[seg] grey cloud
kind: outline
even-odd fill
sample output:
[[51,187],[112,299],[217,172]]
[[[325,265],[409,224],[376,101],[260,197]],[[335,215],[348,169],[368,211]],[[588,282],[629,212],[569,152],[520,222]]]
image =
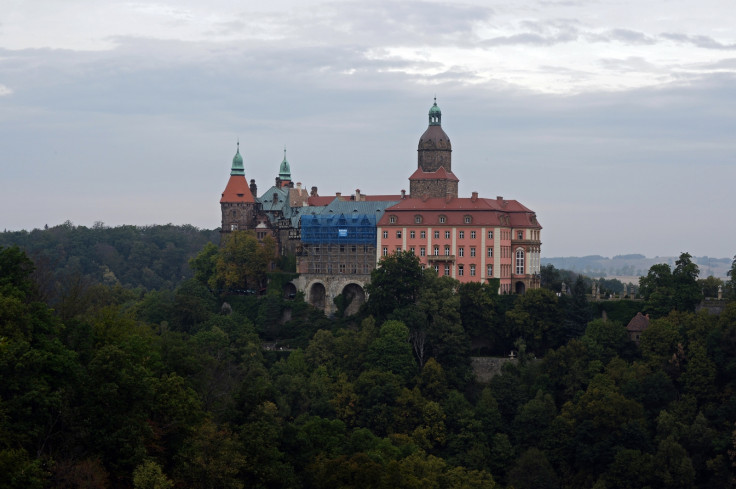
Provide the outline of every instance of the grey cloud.
[[726,44],[719,42],[708,36],[700,35],[690,35],[678,33],[664,33],[660,34],[662,38],[687,44],[691,44],[697,47],[706,49],[725,50],[732,50],[736,49],[736,44]]
[[661,72],[661,69],[641,57],[628,57],[624,59],[610,58],[604,58],[599,61],[600,65],[606,69],[618,72],[650,72],[654,73]]

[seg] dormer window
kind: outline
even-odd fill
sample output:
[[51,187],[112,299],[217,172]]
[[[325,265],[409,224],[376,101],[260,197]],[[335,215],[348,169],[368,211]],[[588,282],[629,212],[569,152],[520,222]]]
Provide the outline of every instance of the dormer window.
[[439,216],[439,223],[445,223],[446,221],[446,216],[442,215],[443,216]]
[[392,225],[393,224],[397,222],[397,220],[396,216],[393,216],[393,215],[389,217],[389,221]]
[[415,222],[416,224],[420,224],[422,221],[422,216],[418,215],[416,215],[415,218]]
[[472,220],[471,216],[465,216],[464,218],[464,222],[465,224],[469,224],[473,221]]

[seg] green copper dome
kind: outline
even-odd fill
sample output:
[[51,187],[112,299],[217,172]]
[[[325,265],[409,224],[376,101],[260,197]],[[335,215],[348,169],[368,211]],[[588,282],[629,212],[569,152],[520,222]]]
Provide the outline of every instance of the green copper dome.
[[429,109],[429,125],[433,125],[440,126],[441,124],[441,111],[436,102],[436,97],[435,97],[433,106]]
[[235,156],[233,158],[231,170],[231,175],[239,175],[244,176],[244,168],[243,159],[239,151],[239,141],[237,144],[237,148]]
[[286,158],[286,150],[284,147],[284,157],[281,163],[279,173],[279,179],[282,181],[291,181],[290,166]]

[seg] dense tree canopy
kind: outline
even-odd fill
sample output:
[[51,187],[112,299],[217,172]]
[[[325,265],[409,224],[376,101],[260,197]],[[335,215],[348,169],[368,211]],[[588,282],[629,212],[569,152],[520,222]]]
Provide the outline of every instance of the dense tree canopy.
[[[63,308],[50,308],[38,284],[34,264],[19,248],[0,249],[0,487],[17,488],[212,488],[470,488],[733,487],[736,373],[736,303],[732,302],[718,315],[688,311],[688,288],[697,275],[685,256],[668,278],[659,268],[643,279],[654,295],[663,277],[674,307],[651,320],[638,348],[629,339],[621,320],[592,317],[580,328],[591,308],[545,289],[520,296],[500,296],[490,285],[466,285],[421,269],[411,255],[396,256],[377,277],[394,291],[385,304],[376,303],[382,291],[375,289],[368,306],[356,316],[328,318],[298,298],[285,299],[279,295],[214,294],[205,284],[217,271],[218,248],[205,247],[195,260],[196,277],[177,282],[176,288],[147,291],[130,289],[99,280],[68,296]],[[515,342],[519,360],[508,360],[487,385],[476,383],[470,368],[470,349],[477,348],[504,354]],[[410,284],[395,284],[407,273]]]

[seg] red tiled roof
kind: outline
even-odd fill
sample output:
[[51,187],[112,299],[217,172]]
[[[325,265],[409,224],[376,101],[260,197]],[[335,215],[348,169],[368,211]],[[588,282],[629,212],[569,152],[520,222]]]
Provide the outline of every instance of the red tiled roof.
[[421,169],[417,169],[409,178],[409,180],[441,180],[460,181],[452,172],[445,171],[444,167],[440,167],[436,172],[426,172]]
[[646,316],[639,312],[630,321],[626,328],[630,332],[642,332],[647,328],[649,323],[649,319],[648,314]]
[[448,200],[443,198],[405,198],[395,205],[386,209],[386,213],[377,224],[382,225],[389,224],[389,214],[397,217],[395,225],[415,225],[414,214],[422,214],[425,224],[438,222],[440,214],[446,216],[446,222],[442,225],[467,225],[464,221],[464,216],[470,216],[472,221],[471,225],[494,226],[504,226],[500,216],[509,216],[508,226],[542,228],[536,220],[535,213],[515,200],[506,200],[475,198],[452,198]]
[[401,195],[367,195],[361,194],[361,200],[370,201],[397,201],[402,199]]
[[307,201],[309,206],[325,206],[332,202],[337,196],[310,196]]
[[231,175],[221,198],[220,203],[254,203],[255,200],[251,192],[247,181],[243,175]]

